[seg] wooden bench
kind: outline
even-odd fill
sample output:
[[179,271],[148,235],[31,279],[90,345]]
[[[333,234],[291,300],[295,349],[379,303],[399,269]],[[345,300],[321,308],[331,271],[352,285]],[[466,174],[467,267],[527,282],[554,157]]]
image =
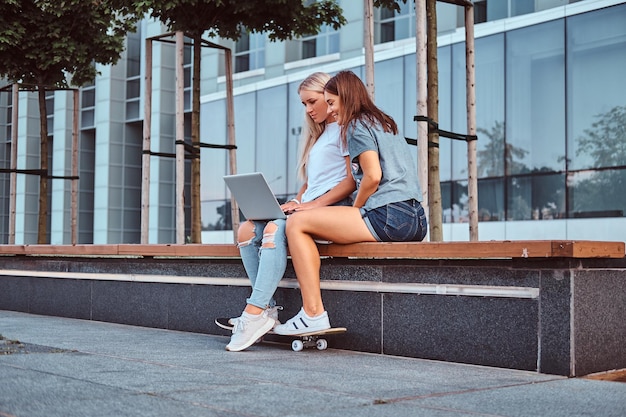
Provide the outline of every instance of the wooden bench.
[[[336,244],[319,244],[321,257],[363,259],[503,259],[526,258],[625,258],[625,242],[562,240],[529,240],[522,241],[435,242],[385,243],[360,243],[344,245]],[[239,252],[235,244],[92,244],[70,245],[34,245],[0,245],[0,255],[60,256],[131,257],[188,257],[211,258],[239,258]]]
[[[341,349],[517,369],[569,376],[575,376],[626,367],[626,348],[621,337],[626,331],[626,312],[623,307],[626,294],[626,259],[624,242],[561,240],[375,243],[319,245],[322,262],[320,285],[335,325],[349,327],[349,333],[332,343]],[[212,322],[214,317],[231,317],[238,313],[251,290],[237,247],[233,244],[88,244],[84,245],[0,245],[0,309],[225,336],[231,336]],[[280,283],[276,296],[285,317],[295,314],[301,306],[296,275],[291,264]],[[414,320],[406,321],[407,314],[414,314]]]

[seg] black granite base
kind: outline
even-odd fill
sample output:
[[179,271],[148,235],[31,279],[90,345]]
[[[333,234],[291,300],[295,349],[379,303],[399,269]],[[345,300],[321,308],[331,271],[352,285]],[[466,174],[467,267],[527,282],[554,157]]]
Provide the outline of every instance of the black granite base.
[[[446,295],[435,293],[379,292],[375,290],[323,290],[323,298],[332,326],[348,327],[348,332],[330,339],[331,347],[368,352],[534,371],[560,375],[575,376],[626,367],[626,266],[622,260],[595,260],[587,262],[578,260],[478,261],[420,261],[332,260],[323,260],[322,279],[366,283],[408,283],[469,286],[491,288],[519,287],[537,289],[537,297]],[[79,258],[25,257],[0,257],[0,309],[219,335],[230,334],[213,323],[214,318],[239,316],[251,291],[239,260]],[[285,320],[297,313],[301,305],[299,290],[284,287],[277,290],[276,301],[284,307],[280,318]],[[123,276],[158,276],[183,278],[181,282],[142,282],[126,278],[116,278],[116,274]],[[226,277],[235,279],[238,285],[211,285],[201,281],[203,277]],[[106,279],[80,277],[85,273],[106,274]],[[289,265],[285,277],[295,278]]]

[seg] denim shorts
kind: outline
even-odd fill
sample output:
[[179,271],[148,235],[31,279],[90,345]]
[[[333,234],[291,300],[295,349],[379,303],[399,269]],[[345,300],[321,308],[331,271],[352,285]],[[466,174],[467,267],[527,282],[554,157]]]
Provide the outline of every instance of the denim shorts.
[[368,211],[361,210],[363,218],[367,226],[377,241],[396,241],[400,242],[407,241],[422,241],[426,235],[427,231],[427,219],[423,208],[418,200],[412,199],[393,203]]

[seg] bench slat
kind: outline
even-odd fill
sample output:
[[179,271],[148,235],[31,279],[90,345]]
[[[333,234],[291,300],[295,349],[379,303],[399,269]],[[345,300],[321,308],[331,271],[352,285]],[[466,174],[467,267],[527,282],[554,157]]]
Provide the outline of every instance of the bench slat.
[[325,256],[360,258],[380,258],[389,259],[393,258],[438,259],[492,259],[564,257],[569,258],[623,258],[625,255],[624,242],[568,241],[547,241],[489,241],[467,242],[436,242],[380,243],[361,243],[345,245],[320,245],[320,255]]
[[[532,241],[489,241],[467,242],[371,242],[342,245],[338,244],[319,244],[320,256],[327,257],[366,259],[501,259],[524,258],[625,258],[625,242],[554,240],[534,240]],[[88,244],[84,245],[0,245],[0,255],[82,256],[163,257],[194,257],[239,258],[239,251],[235,244],[115,244]]]

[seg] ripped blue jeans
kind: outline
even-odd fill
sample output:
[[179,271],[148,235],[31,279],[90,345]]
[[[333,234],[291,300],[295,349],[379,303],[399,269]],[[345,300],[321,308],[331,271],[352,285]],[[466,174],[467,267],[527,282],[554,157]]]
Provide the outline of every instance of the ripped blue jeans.
[[[282,219],[267,221],[247,221],[241,225],[238,235],[238,246],[244,267],[252,285],[252,292],[246,303],[263,309],[274,307],[276,303],[273,297],[278,285],[284,274],[287,263],[287,241],[285,232],[286,220]],[[252,234],[250,228],[253,227]]]

